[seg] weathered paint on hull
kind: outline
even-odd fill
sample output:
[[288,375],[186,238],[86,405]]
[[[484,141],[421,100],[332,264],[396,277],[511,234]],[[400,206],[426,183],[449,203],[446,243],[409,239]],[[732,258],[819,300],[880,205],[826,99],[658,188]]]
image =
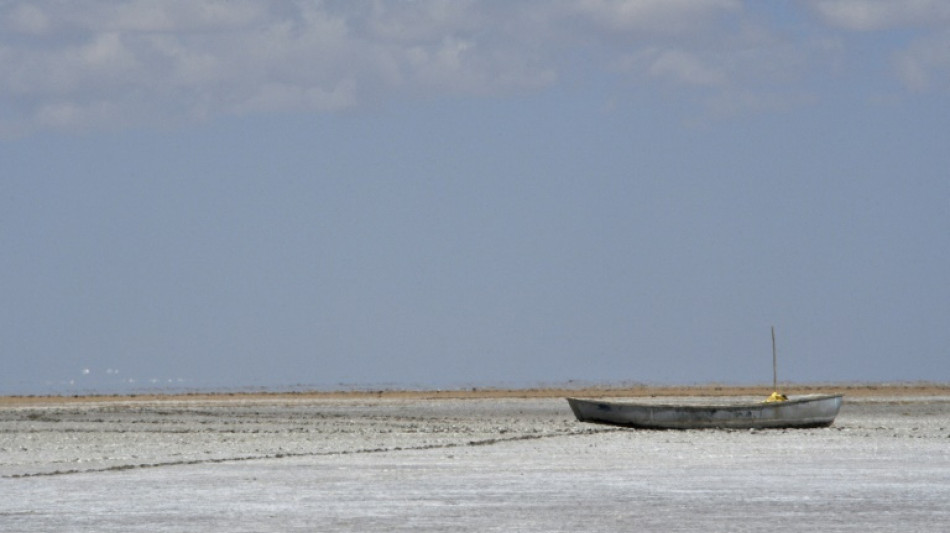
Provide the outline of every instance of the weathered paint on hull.
[[626,403],[572,398],[567,399],[578,421],[648,429],[698,429],[719,428],[742,429],[767,428],[796,428],[827,427],[833,423],[842,403],[842,395],[809,396],[782,402],[764,402],[729,405],[670,405]]

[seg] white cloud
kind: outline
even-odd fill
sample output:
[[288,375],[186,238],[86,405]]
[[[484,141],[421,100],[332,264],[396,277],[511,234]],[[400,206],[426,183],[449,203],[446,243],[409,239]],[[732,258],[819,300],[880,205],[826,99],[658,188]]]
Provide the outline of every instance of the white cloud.
[[410,43],[441,40],[445,35],[462,32],[467,33],[476,31],[490,21],[486,21],[479,11],[479,7],[473,0],[431,0],[422,2],[405,2],[401,3],[378,1],[372,3],[372,7],[365,20],[368,32],[376,36],[381,42]]
[[732,31],[715,33],[701,38],[692,33],[688,39],[656,39],[618,58],[611,66],[614,71],[624,74],[632,83],[654,85],[691,90],[696,101],[704,102],[706,117],[722,117],[750,111],[755,113],[787,108],[811,100],[801,92],[808,90],[801,87],[810,76],[834,70],[840,61],[841,53],[833,42],[818,35],[792,40],[754,20],[738,20],[732,25]]
[[44,4],[46,14],[60,28],[75,28],[91,32],[108,31],[137,32],[141,33],[152,32],[219,32],[253,27],[261,19],[268,17],[268,3],[255,0],[165,0],[158,2],[147,0],[130,0],[111,2],[96,0],[73,0],[68,2],[51,2]]
[[[237,114],[283,112],[331,112],[392,98],[447,94],[485,96],[538,90],[581,72],[618,77],[626,83],[687,88],[707,101],[756,102],[755,109],[799,91],[784,89],[820,72],[830,60],[827,35],[816,32],[785,32],[768,7],[753,9],[739,0],[516,0],[501,3],[472,0],[358,1],[172,0],[52,0],[48,2],[0,2],[0,135],[10,137],[46,129],[94,129],[165,121],[184,122]],[[950,3],[920,0],[888,3],[816,0],[810,5],[834,28],[873,29],[900,19],[906,24],[950,20]],[[940,85],[938,74],[946,69],[939,40],[913,46],[895,60],[902,80],[914,90]]]
[[710,24],[716,17],[724,12],[734,12],[741,9],[741,3],[737,0],[580,0],[567,3],[578,13],[605,27],[620,31],[630,31],[652,33],[679,33]]
[[20,33],[38,36],[28,39],[0,36],[0,93],[6,101],[0,110],[0,130],[7,135],[43,128],[82,128],[84,122],[96,128],[116,116],[145,120],[160,116],[177,120],[200,119],[222,114],[280,111],[331,111],[355,106],[364,98],[392,92],[490,94],[529,89],[553,82],[553,69],[536,58],[536,52],[519,45],[517,34],[503,35],[479,14],[487,8],[478,3],[431,0],[404,3],[364,2],[275,3],[258,0],[227,2],[198,0],[101,2],[85,1],[0,6],[0,16]]
[[901,1],[879,0],[816,0],[812,2],[814,9],[825,23],[834,28],[867,33],[901,29],[908,44],[890,54],[899,81],[911,92],[925,92],[936,89],[950,88],[950,28],[950,3],[945,0],[905,0]]
[[116,32],[97,34],[91,42],[77,50],[79,55],[77,63],[85,69],[113,71],[127,71],[136,67],[136,59],[129,49],[124,46],[121,36]]

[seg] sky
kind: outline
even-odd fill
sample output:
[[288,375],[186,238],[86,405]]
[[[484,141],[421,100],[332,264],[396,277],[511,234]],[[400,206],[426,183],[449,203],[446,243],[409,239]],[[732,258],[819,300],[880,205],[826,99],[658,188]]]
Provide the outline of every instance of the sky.
[[772,383],[770,326],[776,327],[780,381],[788,383],[950,381],[950,4],[942,0],[868,1],[613,0],[393,1],[13,0],[0,3],[0,393],[257,388],[489,387],[579,383]]

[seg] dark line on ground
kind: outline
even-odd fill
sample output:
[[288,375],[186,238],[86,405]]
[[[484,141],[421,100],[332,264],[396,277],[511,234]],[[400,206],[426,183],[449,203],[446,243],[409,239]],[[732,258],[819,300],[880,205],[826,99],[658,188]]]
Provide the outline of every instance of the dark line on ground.
[[558,432],[539,435],[522,435],[446,443],[415,446],[383,448],[372,448],[319,452],[289,452],[221,458],[199,459],[128,465],[118,465],[100,468],[63,470],[6,475],[0,477],[7,479],[16,479],[40,477],[48,477],[77,474],[98,473],[179,466],[184,466],[260,460],[311,457],[325,457],[341,455],[349,455],[445,449],[480,446],[488,446],[503,443],[561,437],[580,436],[622,431],[622,428],[597,428],[580,431]]

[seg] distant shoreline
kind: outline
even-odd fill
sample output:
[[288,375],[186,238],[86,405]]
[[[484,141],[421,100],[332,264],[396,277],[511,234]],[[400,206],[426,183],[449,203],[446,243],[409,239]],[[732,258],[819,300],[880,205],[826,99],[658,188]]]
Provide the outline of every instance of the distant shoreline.
[[[703,384],[699,385],[635,385],[603,386],[591,385],[575,387],[563,386],[524,388],[508,388],[478,387],[440,390],[408,389],[313,391],[289,392],[285,391],[221,392],[181,392],[132,394],[36,395],[0,396],[0,407],[79,403],[101,403],[131,401],[168,402],[193,401],[218,401],[290,400],[399,399],[411,400],[521,398],[551,398],[571,396],[586,397],[666,397],[689,396],[768,396],[772,391],[772,386],[752,385]],[[842,394],[853,397],[885,397],[950,396],[950,383],[934,383],[850,384],[791,384],[779,387],[781,391],[791,396],[809,394]]]

